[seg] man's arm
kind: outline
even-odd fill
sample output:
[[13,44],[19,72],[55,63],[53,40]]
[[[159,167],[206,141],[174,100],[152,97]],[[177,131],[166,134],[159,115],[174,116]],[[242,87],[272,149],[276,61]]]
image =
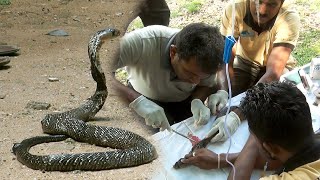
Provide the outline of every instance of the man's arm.
[[[266,72],[261,78],[258,82],[265,82],[278,81],[283,72],[283,71],[291,53],[294,47],[293,45],[285,43],[278,43],[273,48],[268,59],[267,65],[266,68]],[[231,80],[233,77],[233,70],[232,66],[235,55],[235,48],[236,44],[235,44],[232,50],[233,57],[232,61],[232,63],[230,59],[229,72]],[[245,119],[240,110],[240,109],[237,108],[233,110],[239,117],[241,121]]]
[[266,67],[266,73],[262,76],[258,82],[258,83],[262,82],[263,83],[275,81],[278,81],[283,72],[283,71],[291,53],[293,48],[293,45],[289,44],[281,43],[283,44],[279,44],[273,48],[269,56]]
[[119,94],[119,97],[126,101],[128,101],[130,103],[139,97],[141,94],[136,91],[133,89],[126,86],[120,82],[113,76],[112,79],[112,87],[114,88],[115,92]]
[[[230,166],[226,160],[226,153],[222,153],[219,155],[213,152],[208,149],[204,148],[194,151],[194,157],[192,153],[186,155],[182,161],[184,164],[193,165],[199,167],[199,168],[208,170],[213,169],[228,167]],[[228,161],[232,163],[234,163],[238,155],[238,153],[230,153],[232,154],[228,154]]]
[[[250,135],[244,147],[240,153],[228,153],[228,161],[234,164],[236,169],[235,179],[250,179],[253,169],[263,169],[266,162],[265,158],[259,153],[258,147],[252,135]],[[213,169],[221,168],[230,167],[230,166],[226,160],[226,153],[222,153],[219,155],[206,148],[202,148],[197,150],[192,153],[186,155],[182,161],[184,164],[193,165],[199,167],[199,168],[208,170]],[[269,160],[268,163],[268,170],[273,170],[280,167],[281,163],[278,161],[273,161]],[[233,179],[233,169],[229,175],[228,179]]]
[[120,94],[119,97],[130,102],[129,107],[133,109],[136,113],[145,119],[146,125],[152,126],[154,128],[160,128],[161,131],[166,129],[170,131],[171,131],[171,128],[167,118],[163,109],[163,108],[134,90],[126,86],[121,83],[114,77],[112,77],[112,87],[114,87],[115,91]]
[[[254,138],[252,134],[251,133],[245,145],[242,150],[238,155],[235,162],[234,163],[236,173],[235,174],[235,179],[239,179],[243,180],[250,179],[252,173],[254,169],[263,169],[263,168],[267,161],[261,154],[258,147],[257,143]],[[281,162],[276,160],[268,160],[268,169],[266,170],[274,170],[280,167],[281,166]],[[229,180],[233,179],[233,173],[234,173],[233,169],[231,170],[229,174],[228,179]]]
[[[250,135],[243,149],[238,156],[234,164],[235,168],[235,179],[239,179],[243,180],[250,179],[252,172],[253,172],[256,160],[259,153],[258,149],[255,143],[254,137],[250,134]],[[229,173],[228,180],[232,180],[233,179],[233,175],[234,171],[232,168],[232,171]]]
[[[263,169],[266,163],[266,159],[260,154],[257,143],[251,133],[245,145],[240,153],[228,153],[228,161],[234,164],[236,170],[235,179],[250,179],[252,173],[254,169]],[[206,148],[200,148],[202,149],[195,150],[194,153],[187,154],[182,161],[185,164],[193,165],[198,167],[202,169],[217,169],[219,164],[219,168],[230,167],[230,166],[226,160],[226,153],[222,153],[219,155]],[[272,160],[268,160],[268,170],[274,170],[278,168],[282,165],[280,161]],[[233,179],[233,169],[229,175],[228,179]]]
[[[226,68],[225,64],[221,65],[223,66],[220,71],[217,72],[217,81],[218,79],[217,86],[217,90],[226,90],[224,91],[228,92],[228,83],[226,75]],[[230,75],[230,65],[228,69],[229,73]],[[231,68],[232,73],[231,71],[232,75],[233,73],[233,69]]]
[[274,41],[274,45],[268,58],[266,68],[266,72],[261,78],[258,82],[265,82],[278,81],[283,71],[291,53],[299,37],[299,30],[301,26],[299,14],[295,10],[291,9],[277,20],[276,32],[277,36],[276,36]]
[[[291,52],[294,47],[293,45],[285,43],[280,43],[275,45],[275,46],[272,50],[270,56],[269,56],[266,68],[266,73],[262,76],[258,82],[262,82],[263,83],[267,82],[278,81],[283,72],[283,71],[288,60]],[[241,121],[245,119],[241,112],[237,107],[234,111],[239,117]],[[230,72],[230,67],[229,70]]]

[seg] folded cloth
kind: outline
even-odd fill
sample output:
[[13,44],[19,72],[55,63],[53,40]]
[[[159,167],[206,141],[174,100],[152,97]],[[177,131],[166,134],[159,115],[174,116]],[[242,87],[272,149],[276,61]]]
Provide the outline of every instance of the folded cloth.
[[8,45],[0,45],[0,55],[10,55],[15,53],[19,51],[21,49],[17,47],[16,46]]
[[0,66],[6,65],[7,64],[10,62],[10,58],[6,56],[2,57],[0,57]]

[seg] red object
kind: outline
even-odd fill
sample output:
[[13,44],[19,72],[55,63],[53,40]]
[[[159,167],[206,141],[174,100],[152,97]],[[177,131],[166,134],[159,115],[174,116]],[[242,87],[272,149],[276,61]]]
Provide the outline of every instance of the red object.
[[195,141],[189,141],[192,143],[192,147],[193,146],[202,140],[198,137],[196,136],[195,136],[190,132],[188,132],[188,137],[194,140]]

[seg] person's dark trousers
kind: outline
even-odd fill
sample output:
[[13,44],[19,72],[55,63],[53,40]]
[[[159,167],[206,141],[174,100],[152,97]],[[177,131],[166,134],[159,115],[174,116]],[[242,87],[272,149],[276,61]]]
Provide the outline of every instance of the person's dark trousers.
[[232,87],[232,95],[233,97],[243,92],[244,92],[249,88],[256,84],[260,78],[264,75],[266,71],[266,67],[259,66],[258,64],[249,61],[244,59],[239,56],[237,56],[234,61],[235,64],[233,66],[234,75],[233,80],[231,83]]
[[[178,102],[162,102],[158,101],[148,98],[148,99],[152,101],[164,109],[165,113],[170,124],[171,125],[182,121],[193,116],[191,110],[191,97],[188,97],[188,98],[182,101]],[[130,82],[128,82],[127,85],[130,88],[134,89]]]
[[170,10],[165,0],[146,0],[146,5],[145,3],[143,7],[142,5],[141,11],[138,16],[140,17],[145,27],[151,25],[162,25],[167,26],[169,25],[170,15]]
[[154,102],[160,106],[164,109],[165,113],[170,124],[171,125],[182,121],[193,116],[191,110],[191,97],[190,97],[186,99],[186,100],[178,102],[161,102],[150,99],[150,100]]

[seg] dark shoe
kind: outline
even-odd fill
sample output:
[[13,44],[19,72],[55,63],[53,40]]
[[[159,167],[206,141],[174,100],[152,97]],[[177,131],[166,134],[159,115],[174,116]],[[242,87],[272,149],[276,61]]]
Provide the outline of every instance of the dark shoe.
[[2,57],[0,55],[0,67],[5,65],[9,63],[10,63],[10,58],[6,56]]
[[21,49],[17,47],[16,46],[6,45],[0,45],[0,56],[9,55],[13,55],[19,51]]

